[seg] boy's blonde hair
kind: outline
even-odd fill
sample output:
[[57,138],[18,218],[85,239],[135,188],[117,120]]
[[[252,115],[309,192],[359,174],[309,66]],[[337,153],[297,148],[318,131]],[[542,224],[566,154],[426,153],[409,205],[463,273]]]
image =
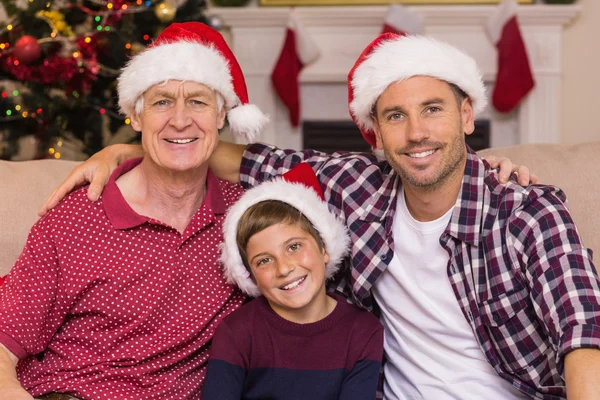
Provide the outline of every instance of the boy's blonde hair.
[[291,225],[295,225],[312,236],[315,240],[320,250],[324,250],[324,244],[320,234],[311,222],[297,209],[289,204],[275,200],[267,200],[253,205],[247,209],[239,220],[236,238],[236,242],[243,262],[249,272],[251,271],[246,250],[250,238],[256,234],[274,225],[281,223]]

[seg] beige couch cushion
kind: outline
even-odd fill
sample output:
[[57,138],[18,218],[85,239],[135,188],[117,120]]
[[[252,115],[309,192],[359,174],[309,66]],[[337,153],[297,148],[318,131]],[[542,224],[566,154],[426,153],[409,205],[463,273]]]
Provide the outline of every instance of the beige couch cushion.
[[483,156],[492,154],[506,156],[515,163],[521,165],[526,165],[539,176],[543,184],[553,184],[564,190],[567,196],[568,207],[577,225],[585,245],[600,255],[600,175],[597,170],[600,164],[600,142],[572,145],[544,144],[521,145],[510,147],[489,149],[479,152]]
[[0,161],[0,275],[5,275],[12,267],[23,247],[30,229],[37,219],[37,212],[43,203],[56,187],[78,163],[69,161],[57,160],[45,160],[22,162]]

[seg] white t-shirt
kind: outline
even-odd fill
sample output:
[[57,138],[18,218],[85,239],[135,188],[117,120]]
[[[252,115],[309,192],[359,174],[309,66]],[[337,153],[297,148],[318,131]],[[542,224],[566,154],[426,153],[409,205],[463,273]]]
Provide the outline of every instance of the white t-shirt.
[[419,222],[413,218],[407,208],[403,190],[398,196],[396,214],[393,221],[394,257],[389,266],[374,286],[373,294],[381,310],[381,320],[385,328],[384,348],[386,353],[384,399],[426,399],[438,400],[451,399],[504,400],[528,398],[497,374],[488,362],[460,309],[447,275],[448,253],[440,246],[439,239],[450,220],[452,209],[439,219],[429,222]]

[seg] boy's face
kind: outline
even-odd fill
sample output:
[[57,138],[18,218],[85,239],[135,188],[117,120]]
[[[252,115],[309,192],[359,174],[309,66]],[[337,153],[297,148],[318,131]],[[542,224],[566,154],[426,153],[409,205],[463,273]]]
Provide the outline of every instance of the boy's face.
[[308,323],[318,321],[327,315],[327,298],[325,290],[325,265],[329,260],[329,256],[324,249],[320,249],[315,239],[308,233],[295,224],[278,223],[255,234],[249,239],[246,250],[251,271],[257,285],[275,312],[287,320],[298,323]]

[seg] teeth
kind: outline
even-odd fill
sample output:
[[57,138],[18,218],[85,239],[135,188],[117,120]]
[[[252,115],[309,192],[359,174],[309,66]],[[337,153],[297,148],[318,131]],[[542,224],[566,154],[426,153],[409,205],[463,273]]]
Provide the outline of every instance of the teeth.
[[166,139],[167,141],[171,143],[184,144],[190,143],[197,139],[191,138],[193,139]]
[[435,150],[431,150],[429,151],[418,153],[408,153],[408,156],[414,158],[422,158],[432,154],[436,151]]
[[302,278],[297,280],[283,287],[282,289],[287,290],[288,290],[292,289],[296,287],[304,281],[305,277]]

